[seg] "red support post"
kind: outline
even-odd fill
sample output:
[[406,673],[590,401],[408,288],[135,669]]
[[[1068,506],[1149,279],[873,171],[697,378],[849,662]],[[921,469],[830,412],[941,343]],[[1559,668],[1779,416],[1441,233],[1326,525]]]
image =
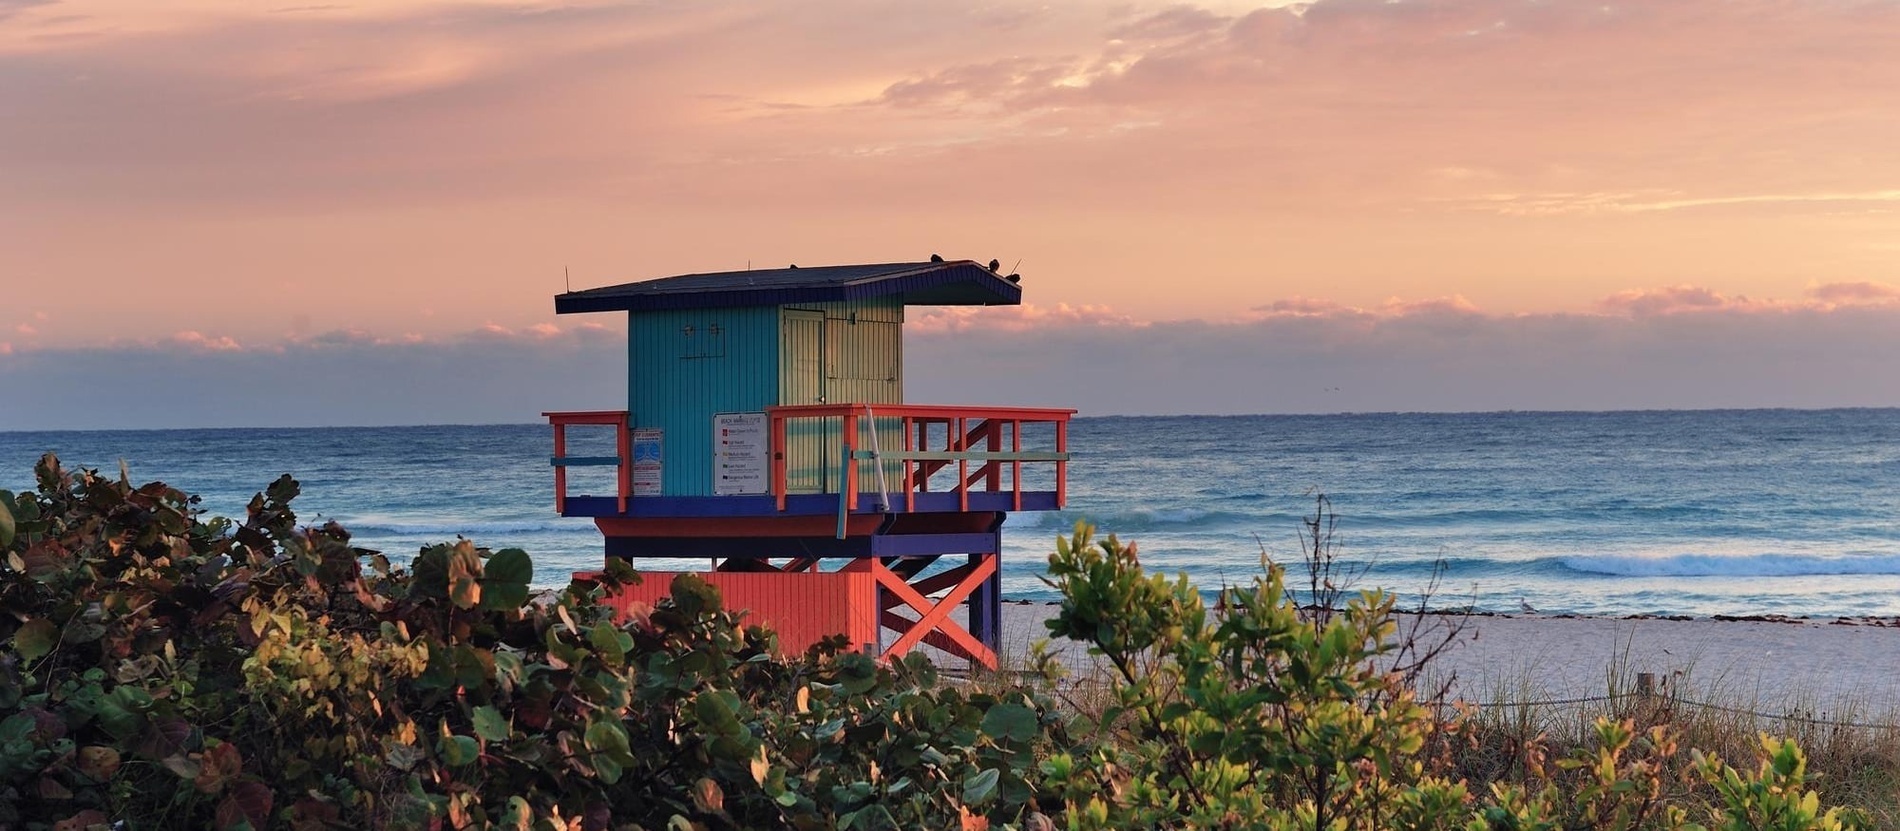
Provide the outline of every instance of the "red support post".
[[[1001,450],[1001,435],[1002,419],[995,417],[990,417],[986,422],[986,428],[987,450],[993,453]],[[992,458],[986,462],[985,467],[987,471],[985,490],[989,492],[994,492],[1000,490],[1001,463]]]
[[[562,465],[555,465],[555,505],[557,514],[563,512],[567,486],[566,467]],[[554,434],[554,446],[553,455],[557,458],[566,456],[565,424],[554,420],[552,427]]]
[[771,487],[776,499],[776,509],[781,512],[785,511],[787,506],[788,477],[787,470],[787,418],[777,413],[771,413],[770,420]]
[[617,475],[618,509],[621,514],[626,514],[628,509],[628,500],[632,493],[632,463],[630,415],[623,412],[614,428],[616,432],[616,445],[619,461]]
[[[916,489],[913,484],[913,475],[917,467],[914,460],[907,458],[903,462],[903,479],[905,494],[905,509],[908,514],[915,511],[915,497]],[[904,451],[910,451],[915,449],[912,435],[913,419],[906,415],[902,420],[903,444]]]

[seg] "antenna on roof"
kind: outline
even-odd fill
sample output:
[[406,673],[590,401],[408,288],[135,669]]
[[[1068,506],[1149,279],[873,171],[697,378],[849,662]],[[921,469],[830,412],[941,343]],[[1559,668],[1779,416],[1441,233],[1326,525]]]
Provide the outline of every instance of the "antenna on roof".
[[564,273],[564,281],[567,293],[572,293],[571,282],[571,278],[568,267],[564,265],[563,271]]

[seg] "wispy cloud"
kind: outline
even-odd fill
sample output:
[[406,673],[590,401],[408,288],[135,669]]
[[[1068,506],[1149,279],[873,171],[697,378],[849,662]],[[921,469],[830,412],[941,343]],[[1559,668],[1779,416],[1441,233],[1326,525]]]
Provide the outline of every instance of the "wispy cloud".
[[[61,4],[0,0],[0,73],[9,125],[0,138],[0,248],[26,280],[11,301],[138,338],[213,331],[242,345],[271,342],[295,314],[314,318],[311,328],[446,335],[488,321],[517,332],[541,321],[563,265],[603,282],[771,262],[866,261],[954,246],[1029,254],[1036,302],[1051,313],[1101,320],[1104,308],[1142,310],[1141,319],[1241,317],[1262,298],[1322,293],[1376,314],[1383,297],[1462,297],[1479,307],[1603,312],[1597,301],[1620,286],[1693,282],[1729,297],[1787,295],[1808,284],[1896,278],[1900,259],[1883,245],[1900,192],[1900,109],[1887,104],[1900,79],[1900,4],[1710,0],[1639,4],[1489,0],[1395,3],[1334,0],[1243,9],[1229,3],[916,4],[893,16],[848,0],[774,4],[465,0],[253,5],[214,2]],[[39,346],[77,344],[73,328],[37,326]],[[238,317],[209,297],[250,299],[267,310]]]
[[1680,192],[1660,193],[1556,193],[1530,194],[1498,193],[1442,200],[1466,209],[1518,216],[1554,216],[1567,214],[1640,213],[1740,206],[1797,207],[1801,206],[1863,203],[1877,205],[1900,202],[1900,188],[1858,192],[1836,192],[1691,196]]

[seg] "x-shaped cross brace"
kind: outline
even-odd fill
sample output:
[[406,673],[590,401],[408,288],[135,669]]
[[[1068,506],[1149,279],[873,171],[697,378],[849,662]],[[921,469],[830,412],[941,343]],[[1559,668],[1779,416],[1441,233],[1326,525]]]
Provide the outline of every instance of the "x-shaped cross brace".
[[[879,602],[880,622],[902,634],[882,652],[882,657],[901,657],[920,642],[928,642],[941,649],[993,669],[997,666],[997,657],[994,651],[950,617],[951,613],[962,604],[997,571],[997,554],[978,555],[970,565],[930,578],[923,578],[914,587],[874,557],[855,561],[847,570],[864,568],[871,571],[879,587],[895,600],[890,606],[905,604],[921,616],[914,623],[886,610],[886,603]],[[941,581],[960,571],[960,578],[941,599],[932,601],[918,586],[933,591]]]

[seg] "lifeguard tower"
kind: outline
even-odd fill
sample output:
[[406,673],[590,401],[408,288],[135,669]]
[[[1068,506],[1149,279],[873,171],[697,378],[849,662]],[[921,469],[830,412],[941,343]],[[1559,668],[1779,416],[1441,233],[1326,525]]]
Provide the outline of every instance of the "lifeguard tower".
[[[999,635],[1001,529],[1009,511],[1053,511],[1065,505],[1068,409],[905,404],[902,328],[908,306],[1016,305],[1022,296],[1018,278],[971,261],[932,261],[692,274],[560,294],[554,299],[557,313],[618,312],[628,313],[628,403],[626,411],[551,413],[556,510],[564,517],[592,517],[604,535],[607,557],[709,559],[706,579],[721,589],[728,603],[774,625],[784,650],[801,650],[825,636],[841,635],[873,654],[895,657],[922,643],[993,668]],[[580,425],[612,430],[614,455],[569,455],[567,429]],[[614,466],[611,495],[569,494],[569,467]],[[649,579],[614,600],[654,602],[667,592],[667,576],[643,569]]]

